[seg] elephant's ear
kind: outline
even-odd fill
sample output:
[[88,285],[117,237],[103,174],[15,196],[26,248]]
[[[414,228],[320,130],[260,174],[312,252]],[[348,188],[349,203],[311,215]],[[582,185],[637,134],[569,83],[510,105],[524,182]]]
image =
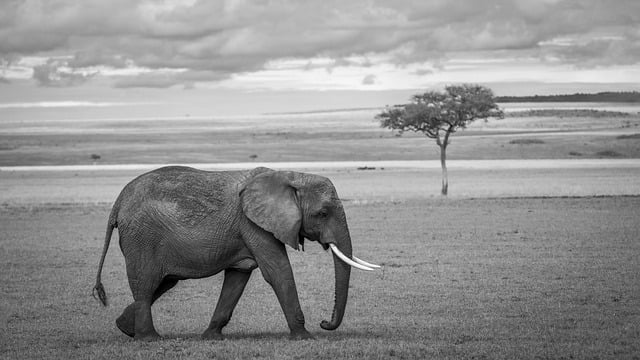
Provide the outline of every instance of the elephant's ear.
[[249,180],[240,193],[241,200],[244,213],[252,222],[271,233],[279,240],[297,250],[298,250],[299,235],[302,219],[302,214],[297,202],[296,189],[292,186],[291,177],[284,173],[277,171],[262,173]]

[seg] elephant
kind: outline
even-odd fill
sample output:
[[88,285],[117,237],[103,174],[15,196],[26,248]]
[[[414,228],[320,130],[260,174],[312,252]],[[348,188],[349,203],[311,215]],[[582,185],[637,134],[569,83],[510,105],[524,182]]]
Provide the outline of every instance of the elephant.
[[100,260],[93,295],[106,307],[108,298],[100,278],[114,228],[118,229],[120,247],[125,260],[127,277],[134,300],[115,321],[118,329],[136,340],[153,340],[161,339],[153,324],[151,305],[181,280],[208,277],[224,271],[223,286],[210,323],[202,335],[203,339],[223,339],[222,330],[228,323],[253,270],[259,268],[265,280],[273,289],[286,318],[292,340],[313,338],[305,327],[305,319],[301,309],[291,266],[285,245],[297,250],[304,249],[304,239],[319,243],[324,249],[332,251],[335,271],[335,300],[331,321],[323,320],[320,325],[324,330],[335,330],[342,322],[347,302],[351,266],[370,271],[378,266],[352,256],[352,244],[343,206],[331,181],[320,175],[289,171],[278,171],[261,167],[251,170],[223,171],[206,171],[184,166],[166,166],[144,173],[127,184],[117,198],[109,215],[103,251]]

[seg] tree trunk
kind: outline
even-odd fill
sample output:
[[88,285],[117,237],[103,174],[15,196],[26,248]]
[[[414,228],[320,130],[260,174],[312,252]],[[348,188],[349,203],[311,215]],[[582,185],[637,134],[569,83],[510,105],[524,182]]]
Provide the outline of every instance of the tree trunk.
[[448,192],[448,176],[446,164],[446,144],[442,144],[441,146],[440,144],[441,152],[441,156],[442,178],[442,186],[441,193],[443,196],[447,196]]

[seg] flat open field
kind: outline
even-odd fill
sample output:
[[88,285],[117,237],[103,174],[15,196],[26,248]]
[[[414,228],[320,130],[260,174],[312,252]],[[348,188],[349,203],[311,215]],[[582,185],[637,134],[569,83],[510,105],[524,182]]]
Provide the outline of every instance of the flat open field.
[[103,279],[111,304],[106,309],[90,296],[109,207],[101,205],[32,205],[3,207],[0,211],[0,299],[0,358],[182,359],[309,358],[328,359],[493,358],[636,358],[640,352],[640,241],[640,197],[606,197],[600,198],[480,199],[429,199],[364,203],[346,200],[345,204],[357,256],[385,265],[383,270],[372,273],[353,272],[349,306],[342,326],[332,333],[319,329],[319,321],[329,318],[333,298],[331,257],[316,246],[308,246],[306,253],[289,251],[308,328],[317,340],[299,342],[286,340],[288,330],[275,296],[257,270],[253,275],[227,329],[225,342],[207,342],[199,339],[211,316],[221,285],[221,276],[200,280],[183,281],[154,305],[157,328],[167,339],[153,343],[135,343],[115,329],[114,320],[132,299],[125,278],[123,258],[114,239],[107,258]]
[[[449,173],[449,198],[526,197],[552,197],[617,196],[640,195],[640,160],[595,160],[592,166],[583,166],[575,160],[559,164],[557,160],[527,163],[522,167],[514,167],[509,161],[504,168],[504,160],[478,168],[456,167],[451,161]],[[0,206],[80,203],[89,204],[111,204],[125,185],[146,169],[113,171],[109,170],[92,171],[0,171]],[[401,201],[409,199],[431,199],[440,197],[441,171],[438,167],[422,169],[408,168],[391,169],[359,170],[354,168],[340,169],[331,168],[303,170],[329,177],[334,183],[341,198],[360,202]],[[542,167],[528,166],[541,163]],[[362,165],[371,164],[363,161]]]
[[[9,118],[0,120],[0,166],[32,165],[105,164],[221,163],[255,161],[282,162],[301,161],[390,160],[439,160],[439,151],[434,141],[419,134],[405,134],[401,137],[389,130],[380,128],[374,117],[379,111],[362,110],[330,113],[292,114],[217,119],[211,118],[125,119],[97,120],[13,120]],[[502,120],[476,121],[467,130],[454,134],[447,158],[454,160],[501,159],[640,158],[640,114],[627,117],[508,117]],[[101,156],[97,161],[91,158],[92,154]],[[522,143],[523,139],[535,141]]]
[[[519,118],[477,123],[454,137],[450,150],[450,198],[439,198],[440,170],[437,166],[381,168],[360,171],[355,167],[316,166],[310,171],[331,177],[344,202],[357,256],[384,265],[383,270],[369,273],[354,270],[347,313],[341,327],[332,333],[321,330],[318,323],[331,316],[333,273],[331,256],[310,243],[304,253],[289,250],[307,326],[317,340],[287,341],[288,329],[274,293],[256,270],[226,330],[226,341],[210,342],[198,338],[211,318],[223,276],[182,282],[159,300],[152,310],[163,342],[136,343],[116,329],[114,320],[132,300],[125,274],[124,261],[114,236],[102,276],[111,305],[104,309],[91,295],[110,205],[124,185],[143,171],[141,167],[58,170],[0,170],[0,312],[0,358],[155,359],[242,359],[253,358],[308,359],[517,358],[636,359],[640,358],[640,168],[640,119],[636,118]],[[317,161],[361,161],[363,166],[379,160],[437,160],[438,152],[432,141],[416,135],[397,136],[377,126],[371,111],[324,114],[275,115],[226,121],[213,119],[41,120],[0,121],[0,166],[198,163]]]

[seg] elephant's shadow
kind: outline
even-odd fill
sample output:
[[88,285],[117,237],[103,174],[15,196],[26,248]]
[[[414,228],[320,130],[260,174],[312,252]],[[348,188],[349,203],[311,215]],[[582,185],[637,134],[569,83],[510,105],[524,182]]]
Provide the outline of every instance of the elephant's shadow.
[[[384,338],[383,334],[377,332],[352,330],[353,331],[344,331],[328,333],[326,332],[321,332],[311,333],[316,340],[320,340],[335,341],[347,339],[369,339]],[[273,332],[245,333],[239,332],[237,333],[228,333],[224,335],[224,340],[234,341],[235,340],[289,340],[289,332]],[[201,340],[201,336],[201,333],[165,333],[162,339],[169,340]],[[202,340],[203,341],[210,341],[208,340]]]

